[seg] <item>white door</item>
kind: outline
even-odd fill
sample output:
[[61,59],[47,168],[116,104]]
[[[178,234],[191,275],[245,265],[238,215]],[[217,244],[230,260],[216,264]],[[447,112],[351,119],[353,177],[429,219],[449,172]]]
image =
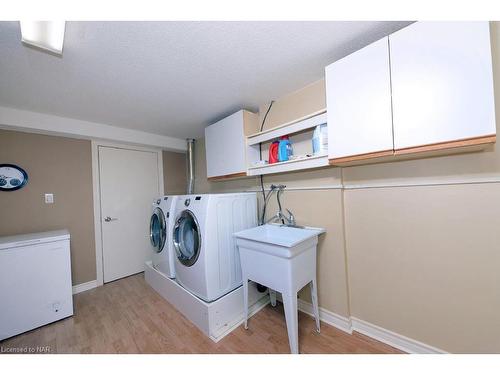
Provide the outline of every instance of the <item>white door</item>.
[[392,155],[393,146],[390,79],[389,52],[388,39],[384,38],[326,67],[326,88],[328,127],[329,159],[337,159],[355,156],[364,156],[369,157],[380,156],[381,151]]
[[488,22],[418,22],[390,35],[391,69],[395,150],[492,135],[496,134],[494,105],[491,47]]
[[153,200],[160,195],[160,183],[158,152],[141,151],[118,148],[99,146],[98,150],[99,160],[102,240],[103,252],[103,263],[104,283],[143,271],[145,262],[151,257],[151,246],[149,240],[149,221],[152,213],[151,209]]

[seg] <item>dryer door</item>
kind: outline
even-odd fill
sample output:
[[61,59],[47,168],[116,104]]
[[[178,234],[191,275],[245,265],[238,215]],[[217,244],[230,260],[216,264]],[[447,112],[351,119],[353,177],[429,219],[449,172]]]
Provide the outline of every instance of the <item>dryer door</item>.
[[159,253],[163,250],[166,240],[166,225],[164,213],[161,209],[157,207],[153,212],[150,221],[150,240],[155,252]]
[[193,213],[189,210],[184,210],[179,216],[176,221],[173,232],[173,240],[178,260],[185,266],[189,267],[196,263],[200,253],[201,247],[201,233],[198,222]]

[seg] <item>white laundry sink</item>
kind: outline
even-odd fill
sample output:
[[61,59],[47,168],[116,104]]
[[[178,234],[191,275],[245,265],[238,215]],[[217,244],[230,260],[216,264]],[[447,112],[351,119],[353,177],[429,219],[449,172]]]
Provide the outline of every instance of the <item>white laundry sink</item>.
[[[304,247],[300,245],[311,240],[316,240],[319,235],[325,232],[324,228],[305,227],[292,227],[276,224],[268,224],[244,230],[233,234],[237,239],[244,240],[246,245],[251,246],[253,250],[264,252],[272,255],[284,258],[290,258],[299,254]],[[256,242],[252,246],[249,241]],[[272,245],[270,246],[261,246],[263,245]]]
[[306,285],[310,285],[314,313],[316,321],[316,326],[318,333],[320,328],[316,281],[316,261],[318,236],[326,231],[322,228],[302,227],[294,227],[272,224],[267,224],[238,232],[234,234],[239,252],[242,272],[245,316],[245,328],[247,328],[248,306],[248,281],[251,280],[266,286],[272,291],[281,292],[283,300],[290,346],[292,353],[298,353],[298,331],[297,294],[300,289]]

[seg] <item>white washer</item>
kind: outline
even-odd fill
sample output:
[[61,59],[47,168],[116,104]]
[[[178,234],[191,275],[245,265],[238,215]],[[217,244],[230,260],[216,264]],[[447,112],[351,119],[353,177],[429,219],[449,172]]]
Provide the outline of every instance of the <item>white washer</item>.
[[175,278],[175,267],[173,242],[171,236],[173,231],[174,217],[174,211],[176,206],[177,196],[164,196],[157,199],[153,202],[153,210],[150,222],[150,238],[153,249],[152,263],[154,268],[170,278]]
[[177,201],[175,222],[173,230],[173,241],[175,252],[175,266],[177,282],[186,289],[201,299],[207,302],[213,301],[242,285],[242,276],[239,255],[233,234],[241,230],[257,226],[257,201],[255,193],[234,193],[230,194],[212,194],[179,196]]

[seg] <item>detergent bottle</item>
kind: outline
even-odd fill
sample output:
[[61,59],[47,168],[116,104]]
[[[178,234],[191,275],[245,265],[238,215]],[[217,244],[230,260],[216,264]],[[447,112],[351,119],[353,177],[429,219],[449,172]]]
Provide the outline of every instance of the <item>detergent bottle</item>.
[[291,155],[293,155],[293,151],[291,143],[288,136],[281,136],[280,139],[278,149],[278,160],[281,162],[289,160]]
[[278,154],[279,145],[279,141],[275,141],[270,145],[269,152],[269,159],[268,163],[271,164],[276,163],[279,161]]
[[315,155],[322,154],[326,154],[328,151],[328,132],[327,123],[316,126],[313,135],[312,142],[313,154]]

